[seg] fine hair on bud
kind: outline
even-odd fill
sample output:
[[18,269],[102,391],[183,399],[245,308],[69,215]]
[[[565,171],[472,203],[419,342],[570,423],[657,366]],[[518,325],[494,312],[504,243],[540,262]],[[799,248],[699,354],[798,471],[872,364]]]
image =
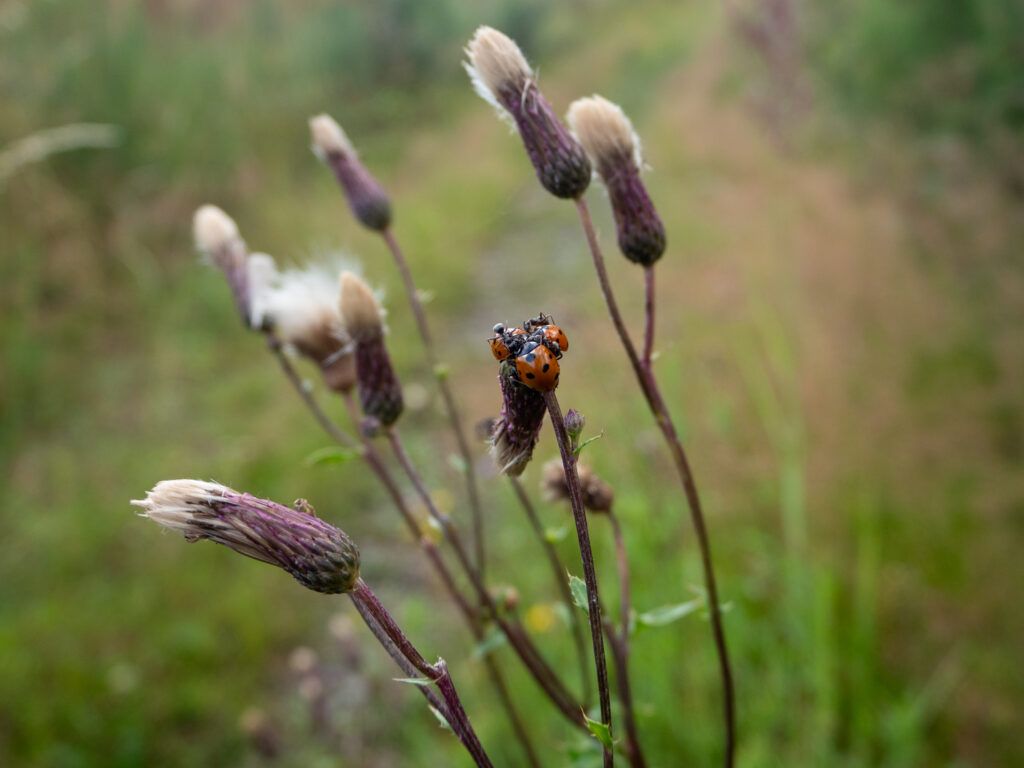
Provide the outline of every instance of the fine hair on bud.
[[[597,513],[610,512],[614,501],[614,490],[585,464],[577,463],[577,474],[579,479],[584,505],[588,510]],[[569,490],[565,479],[564,468],[561,459],[554,459],[544,464],[541,482],[541,489],[545,498],[550,501],[558,501],[569,500]]]
[[325,382],[333,391],[348,392],[355,385],[355,366],[352,343],[344,321],[338,298],[337,275],[343,262],[339,259],[327,259],[299,269],[291,269],[270,275],[268,267],[250,259],[250,274],[259,277],[262,270],[268,273],[261,292],[255,294],[261,325],[270,329],[285,343],[320,367]]
[[401,386],[393,367],[384,340],[385,331],[382,308],[372,290],[360,277],[349,271],[341,274],[340,302],[343,319],[355,346],[355,363],[357,386],[361,407],[366,416],[376,420],[383,428],[392,425],[402,413],[404,404]]
[[538,87],[535,76],[522,52],[512,39],[491,27],[483,26],[477,29],[465,50],[468,59],[465,66],[477,93],[496,108],[501,116],[515,125],[541,184],[551,194],[564,199],[576,199],[583,195],[590,183],[591,167],[583,148],[562,123]]
[[330,115],[322,114],[309,119],[313,153],[334,172],[354,216],[363,226],[375,231],[384,231],[390,226],[392,219],[391,202],[382,186],[359,159],[354,147],[341,126]]
[[591,159],[607,190],[616,224],[619,248],[629,260],[644,266],[651,266],[663,255],[666,245],[665,228],[640,176],[643,165],[640,142],[630,121],[619,106],[597,95],[577,100],[569,107],[568,120],[570,126]]
[[193,234],[197,250],[214,266],[221,270],[227,281],[237,308],[245,325],[252,327],[252,300],[248,269],[248,253],[246,244],[240,235],[236,224],[233,219],[217,206],[207,204],[200,207],[195,213],[193,219]]
[[491,438],[491,453],[500,472],[515,477],[521,475],[531,459],[540,435],[541,428],[546,411],[546,406],[543,394],[520,383],[515,376],[514,368],[506,363],[500,366],[498,376],[503,401],[500,415],[493,423]]
[[282,568],[304,586],[318,592],[332,594],[350,592],[359,579],[360,558],[358,549],[345,533],[319,519],[308,503],[300,500],[290,507],[242,493],[217,483],[184,479],[161,481],[142,499],[131,503],[141,509],[140,515],[181,534],[190,542],[208,539],[249,557]]

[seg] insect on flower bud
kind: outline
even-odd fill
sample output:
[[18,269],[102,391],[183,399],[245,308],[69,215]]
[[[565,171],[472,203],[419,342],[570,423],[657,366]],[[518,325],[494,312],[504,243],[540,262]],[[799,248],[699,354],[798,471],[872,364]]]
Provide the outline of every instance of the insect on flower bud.
[[[607,512],[611,510],[614,500],[614,490],[586,465],[577,463],[577,473],[580,483],[584,506],[589,510],[596,513]],[[554,459],[544,465],[540,488],[545,498],[550,501],[561,501],[569,499],[569,491],[565,480],[564,467],[560,459]]]
[[629,260],[644,266],[651,266],[663,255],[666,245],[665,229],[641,179],[642,160],[640,142],[628,118],[617,105],[599,96],[576,100],[570,107],[568,114],[569,124],[594,164],[607,189],[615,220],[620,249]]
[[522,474],[530,460],[538,440],[546,409],[543,393],[520,384],[514,372],[514,367],[506,363],[500,366],[498,377],[503,400],[500,416],[494,423],[491,439],[491,452],[501,473],[517,477]]
[[385,231],[390,225],[392,217],[390,200],[380,184],[359,160],[356,150],[339,124],[328,115],[324,114],[309,119],[313,153],[332,170],[342,188],[353,214],[360,223],[373,231]]
[[197,250],[209,259],[211,263],[222,271],[227,280],[237,308],[245,323],[252,328],[252,316],[251,307],[252,301],[247,262],[248,251],[245,243],[242,239],[234,220],[218,207],[213,205],[205,205],[196,210],[193,220],[193,233]]
[[515,124],[541,184],[552,194],[563,199],[580,198],[590,184],[591,168],[584,150],[558,118],[538,87],[534,74],[520,49],[513,40],[493,28],[479,27],[465,49],[469,61],[464,65],[478,94],[498,110],[500,115]]
[[187,541],[212,540],[248,557],[280,567],[309,589],[330,594],[350,592],[359,579],[360,558],[358,549],[345,533],[319,519],[307,504],[300,510],[236,491],[219,484],[194,480],[171,480],[158,483],[143,500],[135,500],[131,503],[142,510],[140,514],[167,528],[182,533]]
[[404,407],[401,387],[393,368],[384,341],[383,309],[367,284],[354,273],[344,272],[341,277],[341,311],[347,329],[355,343],[356,380],[361,404],[364,414],[379,421],[380,425],[389,426],[399,418]]

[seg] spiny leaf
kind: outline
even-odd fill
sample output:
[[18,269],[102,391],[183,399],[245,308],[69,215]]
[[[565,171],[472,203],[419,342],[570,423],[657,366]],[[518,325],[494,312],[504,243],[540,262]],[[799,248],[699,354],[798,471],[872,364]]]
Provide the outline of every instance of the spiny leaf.
[[410,678],[392,678],[396,682],[410,684],[422,687],[425,687],[430,685],[432,681],[421,677],[412,677]]
[[610,725],[592,719],[584,715],[587,727],[591,733],[606,749],[610,750],[614,748],[614,744]]
[[603,430],[598,434],[585,440],[577,446],[576,446],[574,451],[574,455],[578,457],[581,453],[583,449],[591,443],[602,438],[605,435]]
[[569,574],[569,582],[572,598],[575,605],[589,614],[588,591],[585,582],[577,576]]
[[314,466],[345,463],[359,456],[359,451],[353,449],[336,446],[328,446],[312,452],[305,458],[304,462],[310,466]]
[[435,717],[438,721],[441,727],[446,730],[452,730],[450,725],[442,714],[433,705],[428,705],[431,712]]
[[704,599],[699,597],[686,602],[662,606],[636,615],[637,625],[647,627],[659,627],[668,625],[700,610],[704,605]]

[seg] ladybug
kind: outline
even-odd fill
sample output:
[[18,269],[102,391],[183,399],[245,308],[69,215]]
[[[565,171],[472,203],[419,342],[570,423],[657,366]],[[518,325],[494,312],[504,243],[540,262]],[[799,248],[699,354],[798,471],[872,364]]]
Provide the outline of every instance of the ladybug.
[[543,335],[544,342],[554,351],[557,348],[556,356],[560,356],[564,352],[568,351],[569,347],[569,342],[566,334],[558,325],[545,325],[540,329]]
[[493,331],[495,335],[488,340],[492,354],[496,360],[500,362],[508,359],[511,355],[508,345],[505,340],[505,328],[503,324],[499,323],[494,326]]
[[552,391],[557,387],[560,373],[558,360],[552,351],[544,344],[536,341],[528,341],[515,359],[515,367],[520,382],[532,389],[543,392]]

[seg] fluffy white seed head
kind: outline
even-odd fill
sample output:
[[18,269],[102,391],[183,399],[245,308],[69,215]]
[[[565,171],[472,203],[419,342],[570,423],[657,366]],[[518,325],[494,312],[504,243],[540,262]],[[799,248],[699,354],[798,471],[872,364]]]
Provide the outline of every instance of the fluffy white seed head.
[[268,310],[268,299],[281,279],[273,257],[265,253],[253,253],[248,255],[246,264],[250,294],[249,318],[251,327],[256,329],[263,328],[265,323],[269,321]]
[[351,337],[357,341],[368,341],[382,337],[384,331],[383,310],[375,294],[365,281],[353,272],[346,271],[341,274],[340,283],[340,305],[343,322]]
[[506,116],[506,111],[499,103],[497,95],[502,89],[510,86],[520,88],[533,78],[533,73],[526,58],[516,43],[503,33],[488,26],[481,26],[476,31],[464,50],[468,58],[464,66],[478,95],[497,109],[501,115]]
[[266,321],[271,325],[281,340],[321,363],[348,343],[348,336],[339,306],[336,279],[340,265],[329,261],[310,265],[304,268],[270,272],[265,262],[250,263],[250,270],[254,267],[258,273],[264,271],[270,282],[265,286],[256,302],[261,321]]
[[211,254],[223,248],[231,242],[240,239],[239,231],[234,220],[218,207],[210,204],[201,206],[196,212],[193,221],[193,231],[197,248],[204,253]]
[[339,153],[352,156],[356,156],[355,148],[340,125],[330,115],[322,114],[309,119],[309,123],[313,152],[322,159],[330,154]]
[[631,158],[638,169],[642,167],[642,158],[640,141],[629,119],[618,105],[598,95],[575,100],[568,109],[567,120],[572,131],[599,170],[609,163],[621,162],[623,158]]

